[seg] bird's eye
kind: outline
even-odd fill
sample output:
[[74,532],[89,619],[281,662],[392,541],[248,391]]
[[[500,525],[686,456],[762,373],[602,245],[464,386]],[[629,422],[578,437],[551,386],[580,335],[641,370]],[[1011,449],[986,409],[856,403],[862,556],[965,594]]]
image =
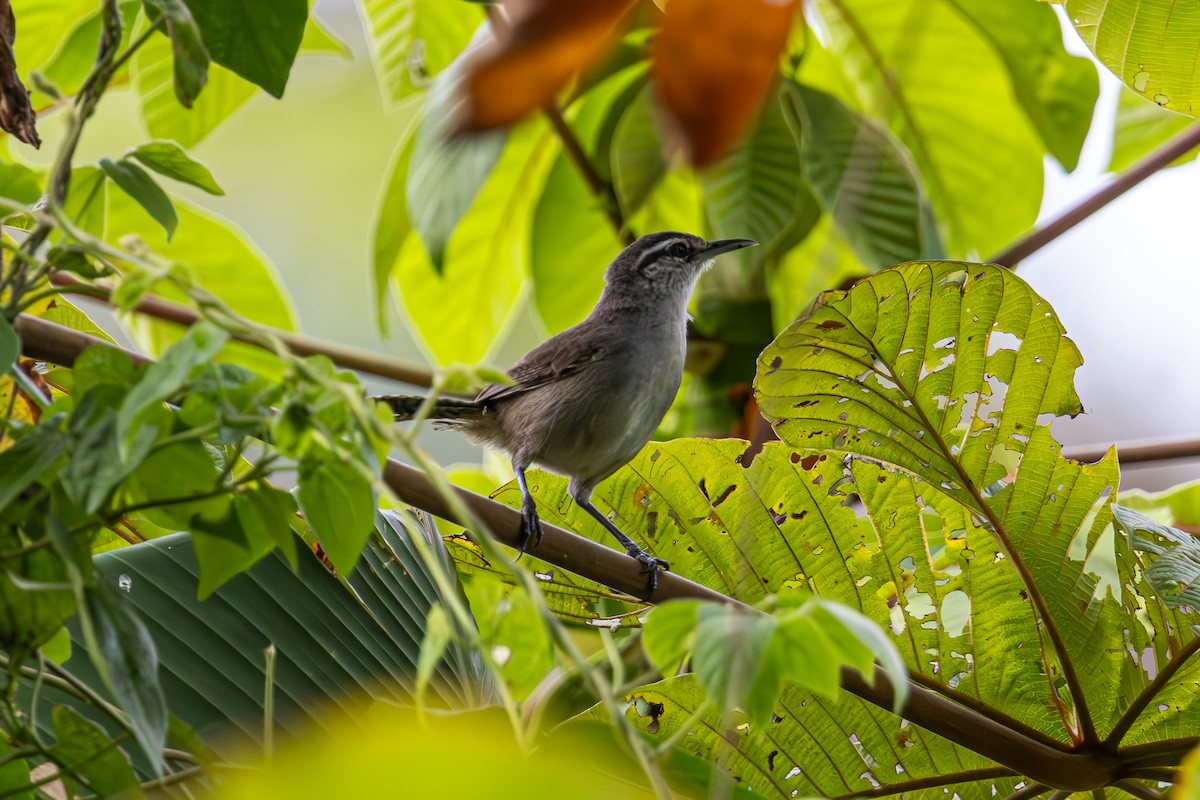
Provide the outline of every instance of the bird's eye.
[[689,254],[689,248],[683,241],[676,241],[669,246],[667,250],[668,253],[671,257],[679,259],[685,259]]

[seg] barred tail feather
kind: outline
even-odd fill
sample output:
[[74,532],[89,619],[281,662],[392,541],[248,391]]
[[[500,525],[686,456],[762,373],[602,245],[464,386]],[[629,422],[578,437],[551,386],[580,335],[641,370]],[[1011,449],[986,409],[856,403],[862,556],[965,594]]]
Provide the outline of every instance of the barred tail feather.
[[[482,406],[474,400],[463,400],[448,398],[440,398],[435,404],[430,418],[436,420],[463,420],[479,417],[482,413]],[[395,395],[387,396],[376,396],[370,399],[386,403],[392,410],[398,421],[411,419],[425,400],[422,396]]]

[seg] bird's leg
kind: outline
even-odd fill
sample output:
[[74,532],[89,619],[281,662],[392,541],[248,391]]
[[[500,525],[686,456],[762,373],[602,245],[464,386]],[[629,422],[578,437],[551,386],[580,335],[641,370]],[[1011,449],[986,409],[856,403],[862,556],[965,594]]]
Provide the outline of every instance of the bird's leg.
[[525,476],[525,465],[513,464],[514,470],[522,498],[522,514],[521,539],[518,548],[517,561],[525,553],[531,542],[534,550],[540,545],[542,538],[542,532],[535,502],[528,489]]
[[629,537],[625,534],[587,499],[581,501],[576,497],[577,502],[607,530],[625,549],[627,554],[643,564],[643,571],[648,573],[648,587],[647,595],[652,596],[657,587],[659,569],[669,570],[669,563],[664,560],[655,557],[646,552]]

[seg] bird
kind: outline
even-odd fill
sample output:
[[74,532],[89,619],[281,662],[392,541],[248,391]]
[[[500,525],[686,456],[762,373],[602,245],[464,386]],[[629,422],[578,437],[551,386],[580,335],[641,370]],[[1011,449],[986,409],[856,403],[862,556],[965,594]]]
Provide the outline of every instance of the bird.
[[[682,380],[687,339],[688,299],[699,277],[719,254],[758,244],[752,239],[727,239],[712,241],[687,233],[664,231],[644,235],[623,249],[607,267],[602,295],[587,319],[541,343],[516,362],[506,373],[511,382],[488,385],[472,400],[439,398],[429,418],[462,430],[469,439],[508,452],[522,499],[522,522],[519,554],[541,543],[541,530],[536,504],[528,488],[525,470],[534,464],[569,478],[568,496],[604,527],[647,574],[647,594],[651,597],[657,587],[659,569],[669,569],[668,563],[647,553],[593,505],[591,497],[596,486],[626,464],[648,443],[676,396]],[[373,398],[388,404],[398,420],[411,418],[425,399],[419,396],[386,395]]]

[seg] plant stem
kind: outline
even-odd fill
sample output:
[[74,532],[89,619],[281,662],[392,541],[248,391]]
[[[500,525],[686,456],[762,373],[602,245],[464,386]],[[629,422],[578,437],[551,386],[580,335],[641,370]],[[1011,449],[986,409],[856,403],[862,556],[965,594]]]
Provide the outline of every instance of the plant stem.
[[[870,790],[860,791],[834,797],[830,800],[849,800],[860,797],[882,797],[925,789],[945,787],[975,781],[1013,776],[1017,774],[1012,770],[1001,767],[988,767],[979,769],[941,775],[936,775],[893,784],[884,784]],[[1007,800],[1013,800],[1011,795]]]
[[1043,226],[1031,232],[991,258],[989,262],[1011,268],[1095,213],[1131,189],[1200,145],[1200,122],[1195,122],[1187,128],[1118,175],[1114,180]]
[[581,143],[564,117],[556,102],[552,101],[542,109],[564,148],[564,151],[592,195],[601,205],[602,209],[618,237],[627,245],[632,244],[636,238],[622,215],[612,186],[603,180],[587,155]]

